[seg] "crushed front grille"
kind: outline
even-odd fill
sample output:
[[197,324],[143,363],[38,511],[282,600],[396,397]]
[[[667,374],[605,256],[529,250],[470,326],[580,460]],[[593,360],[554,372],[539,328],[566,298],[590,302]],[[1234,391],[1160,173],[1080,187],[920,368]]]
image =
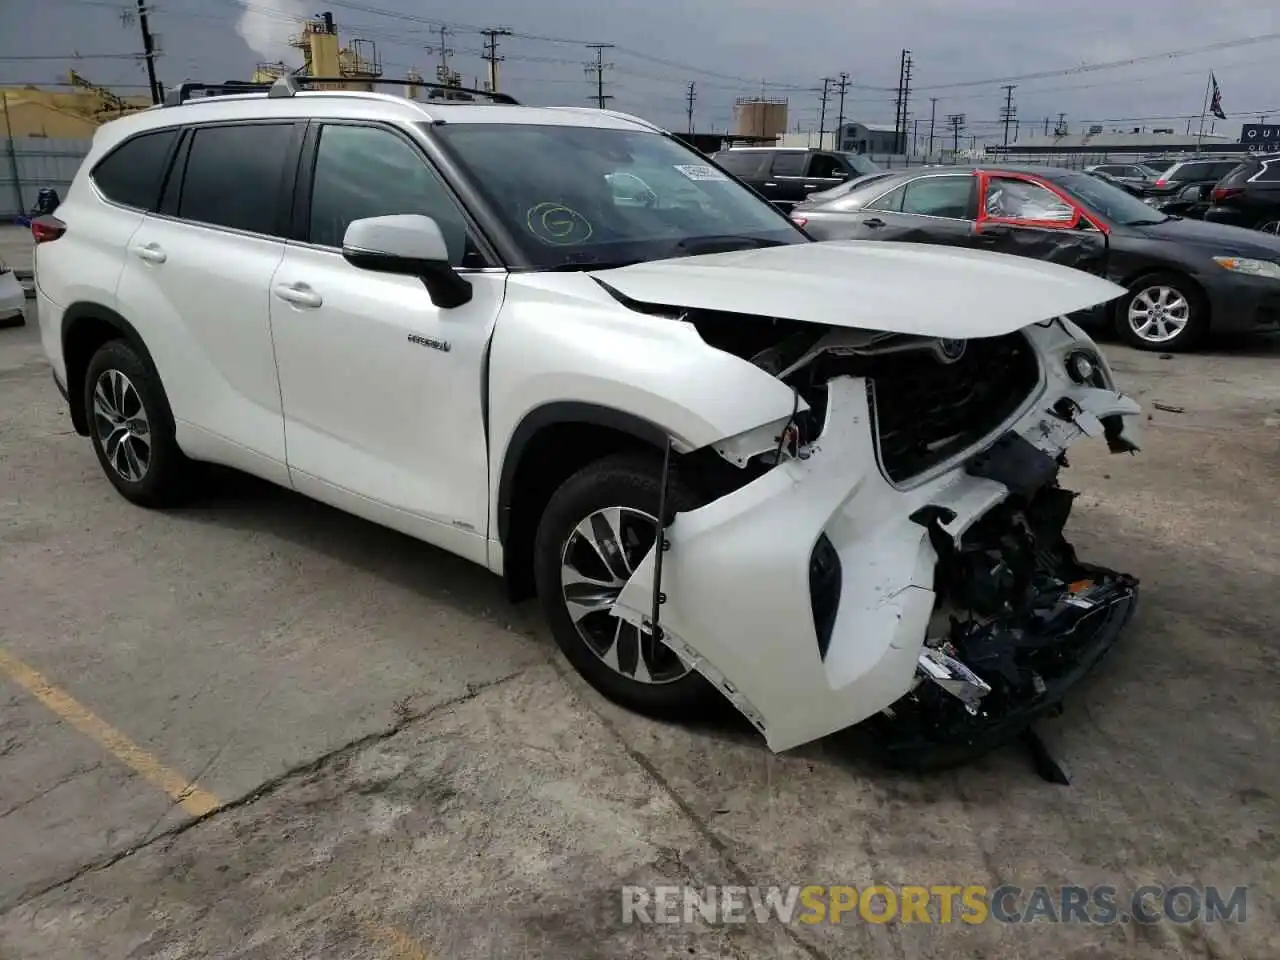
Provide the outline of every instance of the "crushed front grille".
[[1021,332],[1002,336],[968,340],[962,358],[951,364],[942,363],[931,351],[911,351],[879,357],[868,381],[869,399],[874,413],[882,470],[891,481],[901,484],[948,460],[994,433],[1025,401],[1040,381],[1037,355]]

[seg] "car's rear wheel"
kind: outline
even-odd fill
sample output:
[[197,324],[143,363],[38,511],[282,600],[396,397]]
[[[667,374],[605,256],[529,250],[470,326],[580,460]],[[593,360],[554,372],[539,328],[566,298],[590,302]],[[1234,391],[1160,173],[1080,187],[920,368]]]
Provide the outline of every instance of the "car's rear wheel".
[[1272,219],[1265,219],[1256,225],[1255,229],[1265,233],[1276,235],[1280,235],[1280,219],[1270,218]]
[[1123,340],[1139,349],[1155,351],[1175,351],[1191,349],[1208,330],[1208,310],[1203,295],[1188,279],[1172,274],[1157,274],[1141,278],[1130,286],[1128,294],[1118,302],[1116,328]]
[[[635,711],[665,719],[686,719],[704,713],[717,699],[714,688],[684,660],[650,633],[613,616],[612,607],[631,575],[652,548],[657,536],[662,462],[656,457],[621,455],[594,462],[568,479],[553,495],[541,519],[535,545],[535,574],[539,597],[555,641],[575,669],[602,695]],[[693,490],[673,476],[667,492],[667,515],[696,507],[699,501]]]
[[172,414],[160,380],[148,362],[123,340],[114,340],[101,346],[91,359],[86,372],[84,393],[86,419],[96,454],[105,474],[120,494],[135,504],[154,508],[174,503],[187,492],[189,462],[176,443]]

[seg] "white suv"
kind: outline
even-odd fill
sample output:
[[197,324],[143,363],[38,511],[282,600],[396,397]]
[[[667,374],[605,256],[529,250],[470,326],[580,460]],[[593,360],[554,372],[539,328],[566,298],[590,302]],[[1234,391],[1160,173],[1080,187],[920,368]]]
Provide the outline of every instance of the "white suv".
[[305,90],[289,79],[266,91],[190,97],[104,125],[57,214],[34,223],[39,318],[44,346],[79,432],[90,437],[108,479],[133,503],[162,506],[188,492],[193,462],[228,464],[456,553],[506,577],[516,598],[536,591],[563,654],[603,694],[650,715],[688,716],[724,696],[782,750],[870,718],[899,759],[978,752],[1019,733],[1111,644],[1135,603],[1133,578],[1080,564],[1060,534],[1072,497],[1056,484],[1066,446],[1086,435],[1134,451],[1137,403],[1119,393],[1091,339],[1064,316],[1122,295],[1123,289],[1084,273],[1014,257],[908,244],[818,243],[700,154],[645,121],[612,112],[494,102],[419,101],[375,93]]

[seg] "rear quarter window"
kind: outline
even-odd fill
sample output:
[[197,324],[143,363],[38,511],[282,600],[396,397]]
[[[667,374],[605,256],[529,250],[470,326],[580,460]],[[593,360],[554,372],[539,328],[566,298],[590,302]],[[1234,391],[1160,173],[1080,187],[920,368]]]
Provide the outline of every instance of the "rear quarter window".
[[91,179],[105,198],[115,203],[147,211],[156,209],[171,156],[180,132],[174,128],[141,134],[124,141],[99,162],[91,172]]
[[1256,173],[1256,181],[1262,183],[1280,183],[1280,157],[1274,157],[1261,162],[1262,169]]

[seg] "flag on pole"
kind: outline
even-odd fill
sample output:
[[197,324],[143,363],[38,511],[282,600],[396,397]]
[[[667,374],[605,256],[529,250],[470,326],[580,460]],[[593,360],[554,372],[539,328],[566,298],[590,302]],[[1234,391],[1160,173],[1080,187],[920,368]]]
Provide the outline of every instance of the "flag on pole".
[[1219,86],[1213,73],[1211,71],[1211,80],[1212,94],[1210,107],[1210,111],[1217,119],[1228,119],[1221,104],[1221,92]]

